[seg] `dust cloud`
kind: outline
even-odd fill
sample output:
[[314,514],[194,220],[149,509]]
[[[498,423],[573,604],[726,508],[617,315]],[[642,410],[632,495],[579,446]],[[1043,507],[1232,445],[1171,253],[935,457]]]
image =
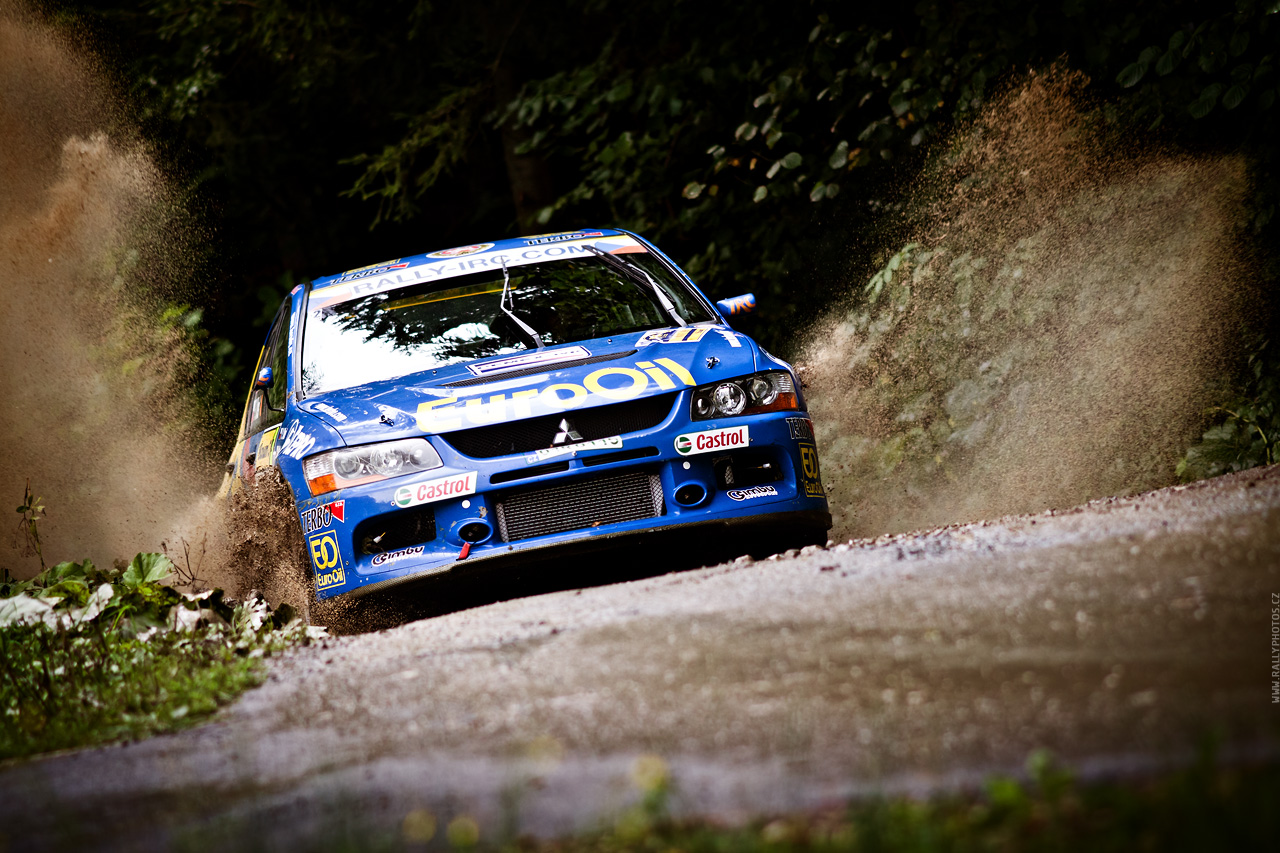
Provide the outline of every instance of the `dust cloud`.
[[911,195],[919,215],[915,238],[888,260],[886,268],[813,329],[803,357],[835,523],[832,538],[873,535],[1071,505],[1100,496],[1131,493],[1172,483],[1177,460],[1201,429],[1220,377],[1229,369],[1250,291],[1241,240],[1246,169],[1240,160],[1133,151],[1144,146],[1101,122],[1084,101],[1085,80],[1064,71],[1034,74],[991,104],[971,126],[958,130]]
[[[0,338],[0,437],[6,450],[0,463],[0,505],[16,507],[27,481],[48,507],[40,528],[45,563],[89,557],[101,565],[195,535],[189,526],[201,516],[201,498],[216,489],[218,470],[200,451],[188,395],[193,366],[180,328],[157,323],[159,311],[192,295],[189,247],[198,234],[91,58],[76,46],[74,37],[53,28],[13,0],[0,0],[0,299],[4,330]],[[18,531],[18,515],[0,525],[0,564],[22,577],[36,573],[40,563]]]

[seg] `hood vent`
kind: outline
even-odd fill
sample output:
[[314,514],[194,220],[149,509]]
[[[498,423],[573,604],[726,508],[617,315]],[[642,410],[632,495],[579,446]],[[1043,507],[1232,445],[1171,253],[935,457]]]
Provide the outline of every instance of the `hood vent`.
[[446,383],[441,386],[450,388],[467,387],[493,383],[519,377],[544,373],[553,370],[558,370],[609,361],[634,355],[639,351],[634,349],[629,351],[593,356],[586,358],[534,367],[517,369],[510,371]]

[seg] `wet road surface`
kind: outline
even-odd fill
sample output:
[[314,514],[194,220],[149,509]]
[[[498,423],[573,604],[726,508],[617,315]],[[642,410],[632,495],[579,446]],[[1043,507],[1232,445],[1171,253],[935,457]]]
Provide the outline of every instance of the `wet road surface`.
[[659,755],[671,770],[676,811],[726,818],[828,806],[874,791],[914,791],[974,783],[990,772],[1019,770],[1034,749],[1047,748],[1082,773],[1132,772],[1188,757],[1210,735],[1222,738],[1221,754],[1241,760],[1276,754],[1280,705],[1271,704],[1271,594],[1280,592],[1280,470],[1280,466],[1129,498],[1105,499],[1077,508],[856,542],[785,556],[493,604],[302,649],[274,662],[269,681],[199,729],[141,742],[0,767],[0,825],[11,849],[79,844],[150,850],[250,836],[269,849],[373,831],[393,832],[411,809],[426,808],[442,819],[468,813],[491,839],[514,828],[546,836],[596,825],[638,798],[631,771],[640,755]]

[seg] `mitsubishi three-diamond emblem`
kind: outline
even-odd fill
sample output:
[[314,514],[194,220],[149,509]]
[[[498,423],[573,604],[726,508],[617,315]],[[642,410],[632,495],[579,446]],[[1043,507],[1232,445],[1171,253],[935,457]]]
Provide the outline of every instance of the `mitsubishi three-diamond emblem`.
[[562,419],[559,425],[559,430],[553,438],[553,445],[559,445],[571,440],[574,441],[582,441],[583,439],[573,426],[568,419]]

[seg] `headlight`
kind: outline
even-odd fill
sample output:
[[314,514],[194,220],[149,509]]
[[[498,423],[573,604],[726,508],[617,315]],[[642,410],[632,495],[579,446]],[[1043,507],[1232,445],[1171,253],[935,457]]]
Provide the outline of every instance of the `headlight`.
[[303,460],[303,471],[312,497],[337,489],[442,467],[442,460],[426,438],[415,438],[340,449],[319,454]]
[[798,400],[791,375],[785,371],[769,371],[742,378],[700,386],[694,390],[691,407],[691,420],[702,420],[798,409]]

